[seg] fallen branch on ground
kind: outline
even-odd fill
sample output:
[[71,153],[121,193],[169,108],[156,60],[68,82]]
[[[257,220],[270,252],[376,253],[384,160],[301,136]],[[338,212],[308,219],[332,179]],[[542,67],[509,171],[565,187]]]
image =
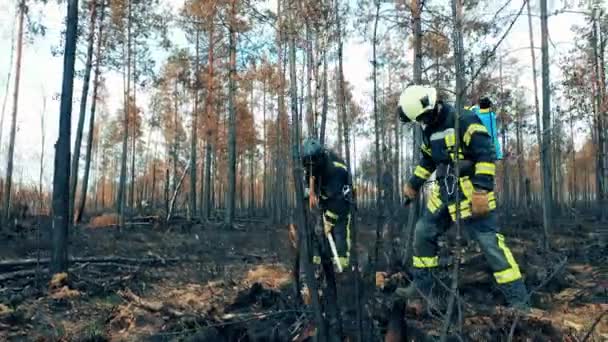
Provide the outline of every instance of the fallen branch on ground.
[[598,317],[594,322],[591,327],[582,340],[582,342],[586,342],[592,334],[599,323],[605,314],[606,315],[608,312],[608,310],[606,310],[598,316]]
[[[132,258],[116,256],[110,256],[106,257],[87,257],[71,258],[69,262],[72,263],[112,263],[133,264],[140,265],[144,264],[149,265],[154,265],[185,261],[196,261],[196,259],[190,258],[163,258],[159,257],[137,258]],[[34,267],[39,263],[41,265],[47,265],[51,262],[49,258],[44,258],[39,260],[33,259],[8,260],[0,261],[0,272],[4,272],[11,271],[15,269]]]
[[[18,271],[0,275],[0,282],[6,281],[9,280],[13,280],[22,278],[26,278],[30,276],[34,276],[37,274],[38,270],[20,270],[22,271]],[[43,269],[39,271],[41,272],[39,273],[46,273],[48,269]]]
[[127,290],[117,292],[122,298],[128,301],[133,303],[138,306],[149,311],[155,312],[159,312],[175,317],[179,318],[184,316],[184,313],[169,307],[162,302],[158,302],[148,301],[140,297],[133,293],[130,289],[125,289]]

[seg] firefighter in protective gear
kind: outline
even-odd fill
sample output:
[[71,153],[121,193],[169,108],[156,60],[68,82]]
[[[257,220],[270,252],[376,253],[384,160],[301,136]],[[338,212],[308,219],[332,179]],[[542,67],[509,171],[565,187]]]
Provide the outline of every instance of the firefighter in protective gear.
[[[353,198],[351,177],[346,164],[332,151],[325,148],[316,139],[308,138],[303,142],[302,151],[302,160],[305,171],[305,195],[314,198],[322,212],[323,225],[325,234],[330,233],[335,243],[340,264],[343,270],[349,266],[350,260],[351,237],[350,232],[351,208],[350,204]],[[316,254],[313,258],[314,264],[320,264],[321,258]],[[310,188],[313,182],[315,188]]]
[[[455,108],[437,99],[437,91],[432,86],[413,85],[406,88],[400,96],[398,107],[399,118],[404,122],[417,122],[422,126],[423,138],[421,149],[421,158],[404,190],[405,196],[413,200],[425,182],[436,172],[436,180],[432,185],[429,198],[423,215],[416,224],[414,242],[413,271],[413,282],[409,287],[396,290],[397,296],[414,297],[421,294],[431,298],[437,293],[432,289],[438,289],[436,282],[436,272],[439,262],[437,240],[439,235],[445,232],[456,219],[456,210],[459,206],[461,222],[465,224],[468,235],[478,242],[493,273],[494,279],[510,305],[519,308],[527,308],[528,295],[519,267],[498,228],[494,188],[495,166],[495,148],[486,128],[474,113],[467,110],[459,116],[459,132],[455,131]],[[459,180],[455,176],[455,158],[459,159]],[[456,138],[460,141],[460,149],[456,151]],[[459,203],[456,203],[456,192],[459,192]]]

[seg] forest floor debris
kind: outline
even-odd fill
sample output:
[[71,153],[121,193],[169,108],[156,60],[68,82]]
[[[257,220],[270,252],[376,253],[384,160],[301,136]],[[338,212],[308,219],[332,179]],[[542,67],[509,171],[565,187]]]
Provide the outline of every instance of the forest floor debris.
[[[291,249],[288,229],[255,223],[242,230],[229,230],[197,224],[190,227],[175,227],[169,232],[148,227],[137,227],[119,232],[79,226],[74,231],[73,263],[69,275],[36,274],[36,270],[45,271],[49,253],[44,251],[39,262],[28,236],[0,252],[0,277],[19,272],[30,272],[22,276],[6,278],[0,283],[0,340],[87,341],[222,341],[266,339],[272,341],[306,341],[315,329],[306,312],[308,307],[296,307],[291,284]],[[553,271],[555,281],[549,281],[533,295],[533,312],[520,318],[490,303],[504,304],[475,248],[466,249],[461,294],[466,305],[462,336],[467,340],[481,341],[506,339],[515,320],[514,341],[529,339],[552,340],[581,340],[589,333],[588,341],[600,341],[608,339],[608,292],[605,268],[606,256],[593,249],[577,249],[592,243],[588,234],[571,235],[566,231],[565,235],[556,233],[554,254],[542,254],[535,244],[538,240],[528,234],[524,240],[514,231],[512,244],[530,288],[537,286]],[[391,293],[397,285],[406,283],[407,274],[392,274],[381,270],[375,274],[376,292],[371,306],[377,338],[385,334],[390,320]],[[408,334],[417,341],[438,334],[441,323],[413,303],[405,312]],[[372,228],[361,231],[361,241],[374,241]],[[568,256],[567,265],[558,269],[562,256]],[[111,261],[102,258],[123,258]],[[21,265],[14,260],[25,260]]]

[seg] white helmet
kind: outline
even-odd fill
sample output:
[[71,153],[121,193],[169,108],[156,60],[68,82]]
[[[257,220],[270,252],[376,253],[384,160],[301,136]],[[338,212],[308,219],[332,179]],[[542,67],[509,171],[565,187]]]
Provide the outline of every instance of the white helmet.
[[404,90],[400,96],[398,106],[398,113],[401,121],[406,122],[415,121],[425,112],[434,108],[437,100],[437,92],[434,87],[421,85],[411,85]]

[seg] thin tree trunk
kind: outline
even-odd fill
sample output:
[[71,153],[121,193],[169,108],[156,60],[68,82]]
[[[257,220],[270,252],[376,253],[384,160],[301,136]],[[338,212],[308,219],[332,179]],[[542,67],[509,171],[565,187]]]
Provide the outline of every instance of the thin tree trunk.
[[[45,122],[44,118],[46,114],[46,103],[47,99],[45,94],[43,97],[43,106],[42,111],[40,116],[41,130],[41,151],[40,160],[39,177],[38,192],[39,198],[38,215],[42,215],[43,201],[43,176],[44,172],[45,144],[45,140],[46,136],[45,131]],[[40,230],[40,227],[37,229]]]
[[200,43],[200,30],[197,26],[196,33],[196,50],[195,54],[196,58],[195,65],[194,88],[194,106],[192,116],[191,146],[190,165],[190,200],[191,214],[193,217],[197,216],[197,195],[196,191],[197,157],[196,153],[198,140],[197,136],[198,122],[198,104],[199,100],[198,96],[199,88],[199,63],[200,55],[199,57]]
[[76,134],[72,159],[70,186],[70,201],[69,205],[70,209],[70,219],[74,219],[74,208],[78,179],[80,153],[82,141],[87,101],[89,93],[89,86],[92,67],[92,61],[94,49],[95,34],[97,17],[97,0],[93,0],[89,2],[90,10],[90,18],[88,40],[87,56],[85,64],[85,70],[84,74],[83,85],[80,102],[79,117]]
[[266,126],[267,128],[266,115],[266,77],[263,80],[263,196],[262,194],[264,212],[266,213],[268,208],[267,193],[267,149],[268,148]]
[[131,0],[127,0],[128,4],[127,54],[126,62],[127,68],[127,78],[126,86],[124,90],[124,106],[122,150],[119,183],[117,198],[117,210],[120,216],[120,227],[124,223],[126,191],[127,164],[128,144],[129,111],[130,109],[130,92],[131,70],[130,66],[131,56],[131,14],[132,16],[131,7]]
[[173,164],[172,171],[172,185],[171,192],[175,192],[177,185],[178,180],[177,177],[177,173],[179,154],[178,128],[178,110],[179,106],[178,99],[178,81],[176,78],[174,86],[174,100],[173,123],[173,129],[172,160]]
[[137,43],[134,36],[133,52],[132,50],[133,60],[133,110],[131,119],[132,121],[130,127],[132,131],[131,134],[131,178],[129,196],[129,207],[132,213],[135,208],[134,201],[135,186],[136,174],[135,164],[136,148],[136,144],[138,136],[136,124],[138,115],[137,98],[137,75],[136,71],[137,63],[137,51],[136,49]]
[[545,249],[549,249],[549,239],[550,229],[552,222],[552,211],[553,207],[552,192],[552,188],[551,151],[551,113],[549,67],[548,42],[548,23],[547,0],[540,0],[541,10],[541,45],[542,67],[542,83],[543,103],[542,128],[543,126],[542,143],[542,151],[541,166],[543,175],[542,179],[543,185],[543,211],[544,243]]
[[[593,63],[595,78],[595,105],[597,109],[596,113],[596,134],[597,138],[596,151],[596,192],[598,207],[601,208],[604,200],[604,184],[606,181],[604,177],[604,145],[604,111],[605,113],[603,94],[603,82],[605,70],[602,68],[599,47],[601,38],[599,37],[598,26],[598,22],[601,18],[595,7],[592,13],[592,23],[593,27],[592,31]],[[598,218],[602,220],[603,210],[598,210]]]
[[382,217],[381,198],[381,193],[380,189],[381,185],[380,132],[380,125],[378,109],[378,83],[377,78],[378,70],[377,49],[378,39],[377,35],[379,19],[380,5],[381,5],[378,0],[375,5],[374,27],[372,41],[372,62],[373,72],[372,76],[373,80],[373,101],[374,123],[374,140],[375,154],[376,192],[376,240],[374,252],[373,264],[371,268],[374,273],[375,271],[375,265],[378,261],[379,253],[381,246],[381,221]]
[[[508,188],[509,167],[508,163],[507,148],[507,120],[505,119],[502,124],[502,140],[503,158],[502,162],[503,172],[503,182],[502,187],[503,197],[502,204],[505,211],[505,216],[508,217],[510,216],[509,210],[511,205],[510,192]],[[503,68],[503,55],[501,54],[499,58],[499,71],[500,93],[501,99],[504,95]],[[502,107],[505,105],[501,102],[500,105]]]
[[3,227],[7,228],[10,218],[12,177],[13,169],[13,159],[15,146],[16,126],[18,108],[19,94],[20,74],[22,58],[23,36],[23,29],[25,13],[26,9],[25,0],[21,0],[19,7],[19,26],[18,30],[16,63],[15,80],[15,85],[13,91],[13,107],[9,145],[7,167],[5,182],[4,197],[4,222]]
[[320,129],[319,138],[321,145],[325,145],[326,125],[327,121],[328,105],[329,101],[328,86],[328,69],[327,54],[326,50],[327,46],[326,42],[323,51],[323,74],[322,87],[323,87],[322,91],[323,95],[321,117],[321,122]]
[[68,268],[68,232],[70,225],[69,200],[70,158],[71,119],[74,73],[78,20],[78,0],[69,0],[67,6],[67,15],[63,73],[63,78],[60,109],[59,136],[56,145],[53,184],[53,228],[53,245],[51,267],[52,273],[66,272]]
[[[460,0],[452,0],[452,11],[454,23],[453,38],[454,58],[456,74],[456,94],[454,128],[457,135],[460,131],[460,124],[459,119],[464,103],[465,82],[464,79],[464,53],[462,32],[463,10],[463,2]],[[449,298],[447,310],[442,329],[441,340],[443,342],[447,341],[450,326],[455,305],[458,307],[458,312],[461,312],[460,301],[457,301],[458,283],[461,255],[461,242],[460,201],[461,191],[456,191],[455,201],[456,205],[456,219],[455,223],[456,229],[456,234],[455,259],[452,273],[451,294]],[[459,158],[456,154],[454,171],[456,179],[460,179]],[[461,139],[457,137],[454,151],[460,151]],[[461,326],[462,322],[460,320],[457,325]],[[463,316],[459,315],[460,319]]]
[[105,13],[105,7],[106,5],[105,0],[102,0],[100,21],[96,52],[95,72],[93,88],[93,92],[87,142],[87,147],[85,159],[84,178],[83,177],[82,189],[79,206],[79,209],[77,210],[76,223],[81,222],[85,208],[91,160],[92,149],[94,138],[94,134],[95,116],[97,99],[99,82],[101,58],[102,58],[101,51],[102,43],[103,25]]
[[[340,1],[336,1],[336,17],[338,36],[338,77],[339,91],[338,95],[339,103],[339,112],[342,117],[338,119],[343,122],[343,132],[345,151],[345,160],[347,164],[349,172],[352,176],[350,146],[350,123],[348,119],[346,108],[345,82],[344,78],[343,57],[343,34],[341,26],[340,7]],[[361,283],[358,264],[357,233],[356,224],[357,220],[353,216],[356,210],[350,210],[351,216],[349,220],[352,238],[352,246],[356,246],[352,250],[351,262],[353,266],[353,276],[355,292],[355,300],[356,324],[357,329],[355,337],[355,341],[363,341],[362,318],[361,293],[360,285]],[[343,302],[342,305],[350,306],[350,303]],[[350,203],[351,209],[354,209],[354,204]],[[340,324],[341,320],[338,316],[338,321]],[[339,306],[337,308],[339,313]]]
[[[412,18],[414,41],[414,49],[413,78],[415,84],[421,84],[422,80],[422,30],[421,17],[423,8],[422,5],[422,0],[413,0],[411,9],[412,13]],[[405,250],[404,261],[407,266],[411,261],[414,229],[420,209],[420,200],[415,200],[410,205],[408,216],[407,228],[404,232],[405,236]],[[421,130],[414,125],[412,129],[413,144],[412,145],[412,165],[417,165],[419,158],[419,150],[422,139]]]
[[228,100],[229,126],[228,159],[227,167],[228,175],[228,190],[226,208],[225,225],[229,227],[233,225],[235,214],[236,173],[236,110],[235,106],[236,88],[236,56],[237,34],[236,30],[237,0],[231,0],[229,35],[229,89]]
[[211,210],[212,197],[211,166],[211,160],[213,148],[212,138],[213,139],[211,126],[212,124],[212,118],[211,118],[213,107],[212,107],[214,92],[214,23],[215,11],[212,11],[209,17],[208,36],[209,45],[208,52],[208,61],[207,66],[208,70],[207,81],[207,91],[204,110],[207,122],[206,123],[205,168],[205,184],[203,200],[204,200],[203,213],[204,218],[209,219]]
[[314,63],[313,58],[312,35],[311,33],[310,22],[308,18],[306,18],[306,45],[307,67],[306,97],[307,109],[307,115],[306,120],[308,127],[308,136],[317,136],[316,127],[316,122],[313,113],[312,83],[313,73],[313,67]]
[[[292,147],[293,177],[296,195],[296,217],[300,233],[299,236],[300,245],[304,249],[301,251],[304,262],[303,264],[307,279],[312,301],[312,306],[317,328],[319,329],[319,336],[321,341],[334,341],[341,335],[330,336],[326,335],[325,322],[328,317],[323,317],[319,295],[313,267],[311,263],[311,231],[308,224],[304,204],[302,167],[298,167],[300,163],[299,150],[300,138],[299,121],[297,109],[297,97],[295,59],[295,27],[293,27],[294,13],[291,13],[291,30],[289,40],[290,88],[291,99],[292,125],[293,132],[292,137]],[[333,311],[334,313],[338,312],[334,304]],[[329,302],[330,306],[335,303],[335,296],[334,297],[334,302]],[[334,282],[333,294],[335,295],[335,282]],[[281,18],[279,8],[278,17]],[[280,7],[280,0],[277,5]]]
[[2,144],[3,131],[5,115],[6,106],[8,98],[10,81],[12,76],[13,65],[15,52],[15,24],[14,20],[12,24],[11,35],[11,45],[9,61],[9,68],[7,76],[2,107],[2,112],[0,118],[0,146],[4,146]]
[[522,206],[524,197],[524,187],[525,189],[524,180],[525,179],[524,172],[523,139],[522,126],[522,111],[517,111],[516,124],[516,149],[517,157],[518,179],[518,188],[516,202],[519,209]]

